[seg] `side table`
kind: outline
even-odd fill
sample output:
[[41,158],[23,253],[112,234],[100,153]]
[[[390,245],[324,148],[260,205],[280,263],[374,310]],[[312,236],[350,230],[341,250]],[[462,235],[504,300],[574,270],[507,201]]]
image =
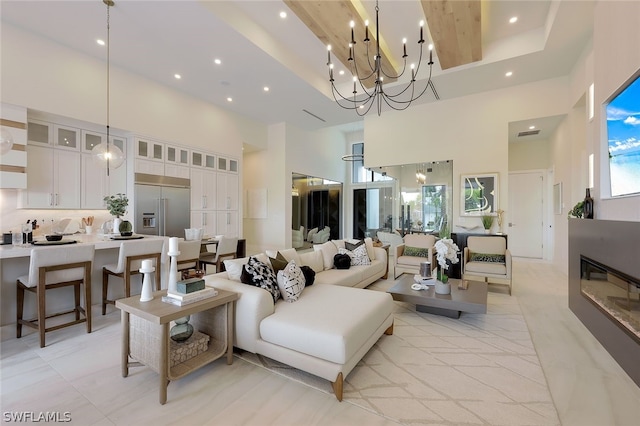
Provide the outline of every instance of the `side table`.
[[[166,290],[154,292],[154,299],[147,302],[140,302],[140,295],[116,300],[116,307],[121,309],[122,327],[122,377],[128,377],[129,367],[144,365],[148,366],[159,374],[159,402],[165,405],[167,398],[167,386],[171,380],[176,380],[197,369],[227,354],[227,364],[232,364],[233,352],[234,308],[238,295],[232,292],[218,289],[218,295],[207,299],[183,306],[178,306],[163,302],[161,298],[166,294]],[[197,331],[207,334],[210,338],[207,350],[177,365],[170,366],[170,349],[169,326],[170,322],[187,315],[191,316],[190,323]]]

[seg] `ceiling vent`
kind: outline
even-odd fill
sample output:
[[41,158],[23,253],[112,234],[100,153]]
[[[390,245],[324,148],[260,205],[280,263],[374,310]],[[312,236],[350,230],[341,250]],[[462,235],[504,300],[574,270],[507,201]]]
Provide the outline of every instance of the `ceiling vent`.
[[517,136],[520,137],[530,136],[537,135],[540,133],[540,130],[529,130],[531,131],[527,131],[519,132]]

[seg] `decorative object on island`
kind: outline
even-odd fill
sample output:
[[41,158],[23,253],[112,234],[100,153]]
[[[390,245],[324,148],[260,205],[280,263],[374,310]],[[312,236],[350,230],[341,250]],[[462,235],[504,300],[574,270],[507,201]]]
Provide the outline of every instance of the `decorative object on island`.
[[425,261],[420,263],[420,276],[423,278],[431,277],[432,273],[431,267],[431,263],[429,261]]
[[493,220],[494,220],[493,216],[489,214],[483,214],[481,217],[482,224],[485,230],[485,233],[488,234],[490,233],[490,230],[493,224]]
[[[351,31],[351,41],[348,46],[340,44],[336,45],[336,55],[340,62],[350,65],[353,78],[353,93],[348,96],[343,96],[334,83],[333,66],[331,57],[332,45],[327,46],[328,56],[329,80],[334,100],[343,108],[353,110],[360,116],[366,115],[375,103],[377,107],[378,116],[380,115],[384,104],[395,110],[403,110],[409,107],[411,103],[420,97],[430,88],[436,100],[440,99],[431,78],[431,71],[434,62],[432,56],[433,44],[428,44],[429,54],[429,59],[427,63],[429,70],[427,81],[422,89],[415,87],[416,78],[419,73],[424,42],[423,33],[424,20],[420,21],[418,46],[419,50],[417,65],[410,65],[411,77],[406,79],[407,83],[401,85],[395,90],[387,86],[383,88],[383,79],[389,79],[390,83],[396,79],[400,80],[407,70],[407,39],[403,39],[403,61],[402,70],[398,75],[384,58],[388,56],[387,48],[381,47],[380,30],[378,18],[379,9],[377,0],[375,8],[376,14],[374,45],[370,51],[369,24],[368,20],[364,22],[365,27],[364,50],[356,51],[356,42],[354,34],[355,21],[350,21]],[[317,16],[319,11],[315,8],[325,8],[329,6],[320,2],[291,2],[287,4],[294,9],[294,13],[306,16]],[[321,39],[327,40],[325,32],[317,31],[316,35]],[[359,66],[363,71],[359,72]]]
[[142,287],[140,299],[141,302],[145,302],[153,300],[152,287],[152,280],[151,275],[155,270],[152,259],[146,259],[141,261],[141,267],[138,271],[144,275]]
[[586,188],[586,193],[583,206],[583,215],[585,219],[593,219],[594,217],[594,201],[590,194],[590,188]]
[[194,331],[193,325],[189,324],[190,316],[189,315],[175,320],[175,324],[170,330],[170,335],[171,339],[177,342],[183,342],[190,338]]
[[567,217],[570,218],[581,218],[583,217],[584,207],[584,201],[580,201],[569,211]]
[[110,96],[110,34],[110,7],[115,5],[114,0],[102,0],[107,7],[107,39],[105,43],[107,52],[106,69],[106,98],[107,102],[106,107],[106,140],[93,147],[91,153],[96,164],[106,169],[108,177],[111,168],[115,169],[121,166],[125,162],[124,153],[116,146],[110,144],[109,104]]
[[446,272],[449,266],[446,261],[450,261],[452,265],[458,263],[458,257],[457,257],[459,249],[452,239],[448,238],[442,238],[435,243],[435,247],[437,254],[437,259],[439,266],[437,276],[438,281],[445,283],[449,280]]
[[499,228],[498,234],[502,234],[502,228],[504,212],[506,212],[502,209],[498,209],[496,213],[497,213],[497,220]]
[[127,220],[123,220],[118,226],[118,230],[122,236],[130,236],[133,234],[132,230],[132,226],[131,222]]
[[120,217],[126,214],[127,209],[128,205],[128,199],[126,195],[121,193],[117,193],[119,194],[104,197],[104,200],[107,206],[107,208],[110,214],[115,217],[113,221],[113,228],[112,232],[116,233],[119,232],[119,229],[121,221]]

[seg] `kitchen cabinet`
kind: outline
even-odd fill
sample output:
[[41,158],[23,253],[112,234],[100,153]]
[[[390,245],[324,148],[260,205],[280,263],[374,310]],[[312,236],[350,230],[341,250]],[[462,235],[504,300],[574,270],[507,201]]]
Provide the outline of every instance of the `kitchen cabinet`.
[[207,169],[212,170],[216,170],[216,155],[208,153],[196,151],[192,151],[191,156],[191,167],[198,167]]
[[165,146],[163,143],[145,139],[136,139],[136,158],[162,162],[164,161],[164,156]]
[[56,148],[65,149],[76,151],[80,150],[80,144],[81,130],[75,128],[54,124],[54,145]]
[[185,148],[168,145],[166,147],[164,171],[164,175],[168,176],[184,178],[190,178],[189,155],[189,150]]
[[29,208],[80,209],[80,193],[81,161],[79,152],[33,145],[27,145],[27,190],[21,190],[20,207]]
[[222,157],[218,157],[218,164],[217,169],[220,171],[224,171],[233,173],[237,173],[238,171],[238,160]]
[[228,237],[238,237],[238,214],[237,210],[235,211],[217,211],[216,218],[217,218],[216,225],[216,233],[219,235],[224,235]]
[[239,198],[238,175],[223,173],[218,173],[217,176],[216,193],[217,203],[217,210],[223,210],[227,211],[232,210],[238,210],[238,196]]
[[35,120],[28,120],[27,131],[27,135],[28,143],[31,144],[48,145],[48,146],[52,145],[53,139],[53,124],[47,122]]
[[[121,193],[126,193],[126,163],[116,169],[111,169],[108,177],[105,169],[96,165],[94,158],[90,153],[83,153],[81,156],[81,192],[80,197],[82,209],[105,209],[104,197],[110,195]],[[114,145],[118,146],[117,141]]]
[[217,216],[215,211],[192,210],[190,214],[191,219],[190,223],[191,228],[203,228],[203,235],[207,236],[212,237],[219,234],[216,228]]
[[190,173],[191,189],[191,210],[216,210],[216,183],[217,177],[216,173],[206,170],[192,168]]

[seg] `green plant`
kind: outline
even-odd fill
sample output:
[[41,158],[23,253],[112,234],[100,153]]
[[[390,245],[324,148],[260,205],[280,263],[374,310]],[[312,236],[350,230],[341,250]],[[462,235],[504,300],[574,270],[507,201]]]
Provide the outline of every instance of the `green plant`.
[[485,230],[489,230],[492,227],[493,223],[494,217],[488,214],[485,214],[481,216],[481,218],[482,224]]
[[113,216],[120,217],[126,214],[128,203],[128,199],[126,195],[121,193],[117,193],[119,194],[104,197],[104,200],[107,206],[109,213]]
[[569,211],[567,217],[570,218],[574,217],[577,218],[581,218],[583,217],[584,209],[584,201],[580,201]]

